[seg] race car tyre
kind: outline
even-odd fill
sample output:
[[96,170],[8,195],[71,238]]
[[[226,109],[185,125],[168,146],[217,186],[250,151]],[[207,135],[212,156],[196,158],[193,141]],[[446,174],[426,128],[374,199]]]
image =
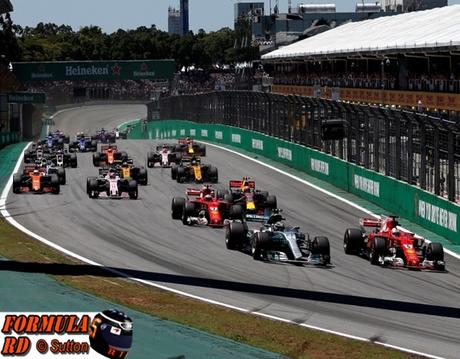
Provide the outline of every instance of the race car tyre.
[[145,168],[141,168],[139,172],[139,184],[142,185],[147,185],[148,181],[148,174],[146,169]]
[[21,174],[14,174],[13,177],[13,193],[19,193],[21,192],[21,188],[22,176]]
[[360,229],[352,228],[348,228],[350,229],[347,229],[344,235],[343,245],[344,251],[347,254],[356,254],[362,247],[363,242],[363,238],[362,233]]
[[261,191],[259,192],[262,197],[263,197],[264,201],[266,201],[268,196],[269,196],[269,192],[267,191]]
[[171,170],[171,178],[174,180],[178,179],[177,178],[177,172],[178,166],[177,166],[173,164],[172,163]]
[[52,194],[59,194],[60,192],[60,185],[58,176],[56,174],[52,174],[51,176],[51,180]]
[[237,220],[243,220],[244,218],[244,211],[242,206],[240,205],[231,205],[229,213],[230,219]]
[[86,189],[87,194],[90,195],[91,191],[91,187],[90,184],[91,178],[87,178]]
[[433,242],[428,244],[426,251],[426,258],[431,261],[444,261],[444,252],[443,247],[441,243]]
[[30,152],[31,151],[27,150],[25,151],[24,152],[24,162],[27,163],[30,161]]
[[199,151],[199,152],[201,155],[202,156],[206,156],[206,145],[204,144],[200,144],[198,145]]
[[225,240],[227,249],[232,250],[240,249],[242,246],[244,239],[246,236],[246,230],[242,222],[230,222],[226,230],[226,235]]
[[178,144],[176,146],[175,144],[174,151],[174,152],[178,152],[181,153],[182,151],[182,146]]
[[181,166],[179,167],[177,167],[177,171],[176,178],[178,183],[183,183],[185,180],[185,176],[186,176],[185,172],[185,168]]
[[216,197],[219,199],[224,199],[224,196],[229,194],[229,191],[225,189],[221,189],[220,191],[219,188],[216,192]]
[[186,202],[185,198],[181,197],[173,197],[171,205],[171,213],[172,219],[181,219],[183,214],[184,207]]
[[66,173],[64,168],[60,167],[57,170],[57,174],[59,178],[60,184],[61,185],[65,185],[66,183]]
[[132,199],[137,199],[138,197],[138,186],[136,181],[134,180],[130,180],[128,184],[128,190],[129,198]]
[[313,254],[317,254],[322,256],[325,262],[328,263],[330,262],[330,244],[328,238],[323,236],[316,236],[312,244],[312,250]]
[[262,250],[267,247],[270,241],[270,234],[267,232],[258,232],[258,233],[255,237],[252,244],[252,255],[254,260],[261,260]]
[[277,207],[277,200],[276,196],[272,195],[267,195],[265,203],[267,208],[272,209],[276,209]]
[[379,237],[375,237],[373,243],[373,245],[369,254],[369,259],[371,264],[373,265],[377,265],[380,263],[379,258],[380,260],[380,256],[384,255],[386,250],[386,242],[385,238]]
[[100,153],[96,152],[97,153],[93,153],[93,165],[97,167],[99,166],[100,158]]
[[153,152],[148,152],[147,157],[147,166],[150,168],[154,167],[154,158],[155,156]]
[[124,161],[128,159],[128,157],[127,152],[123,151],[121,153],[121,157],[122,161]]
[[228,202],[231,203],[233,203],[233,194],[231,193],[226,193],[228,194],[224,194],[223,199]]
[[174,156],[175,158],[174,162],[177,164],[180,164],[182,160],[182,153],[178,152],[178,153],[171,154],[176,156]]
[[68,144],[70,141],[70,140],[69,136],[65,136],[64,139],[64,143]]
[[77,157],[75,153],[71,153],[73,154],[70,154],[70,164],[72,168],[76,168],[77,166]]
[[88,188],[88,194],[90,198],[98,198],[99,194],[98,195],[99,190],[98,185],[98,180],[95,178],[89,178],[88,181],[88,185],[87,190]]
[[213,183],[217,183],[218,181],[218,169],[216,167],[212,166],[210,166],[209,170],[208,174],[209,172],[210,181]]
[[64,139],[60,138],[57,140],[57,144],[60,146],[62,146],[64,143]]
[[185,225],[189,225],[188,220],[189,217],[194,217],[195,215],[195,207],[194,203],[185,203],[183,210],[182,219],[182,223]]
[[92,152],[96,152],[97,150],[97,142],[96,140],[92,140],[91,143],[91,150]]

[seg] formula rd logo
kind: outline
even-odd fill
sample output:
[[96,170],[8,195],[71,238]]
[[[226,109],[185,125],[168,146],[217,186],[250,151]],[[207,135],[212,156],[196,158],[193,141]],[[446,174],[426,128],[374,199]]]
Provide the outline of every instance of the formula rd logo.
[[[3,322],[1,331],[4,335],[1,354],[5,356],[24,356],[31,350],[32,346],[31,336],[43,334],[89,334],[90,315],[84,315],[80,317],[76,315],[33,315],[5,315]],[[39,339],[35,346],[37,351],[42,354],[47,353],[49,349],[53,353],[89,353],[89,344],[84,342],[82,343],[72,340],[64,341],[60,341],[56,339],[51,340],[51,346],[45,340]]]
[[100,358],[126,358],[131,347],[133,336],[133,322],[125,313],[114,309],[101,312],[84,313],[0,313],[0,357],[54,358],[59,355],[78,354],[79,357]]

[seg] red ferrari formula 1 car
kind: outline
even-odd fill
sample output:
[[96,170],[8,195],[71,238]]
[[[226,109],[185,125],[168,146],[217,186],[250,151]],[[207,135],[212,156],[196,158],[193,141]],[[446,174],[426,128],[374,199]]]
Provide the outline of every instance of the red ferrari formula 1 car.
[[172,219],[181,219],[184,225],[205,225],[215,227],[223,227],[228,219],[243,220],[243,208],[239,205],[232,205],[227,201],[218,198],[214,190],[212,190],[208,184],[199,189],[189,188],[186,191],[187,198],[179,197],[174,197],[171,206]]
[[[380,219],[362,218],[360,221],[361,228],[350,228],[345,231],[343,246],[346,254],[356,254],[368,258],[371,264],[378,265],[422,270],[424,269],[445,271],[444,253],[442,244],[433,242],[428,242],[423,238],[412,233],[401,229],[396,216],[388,216]],[[368,232],[368,228],[374,228]]]

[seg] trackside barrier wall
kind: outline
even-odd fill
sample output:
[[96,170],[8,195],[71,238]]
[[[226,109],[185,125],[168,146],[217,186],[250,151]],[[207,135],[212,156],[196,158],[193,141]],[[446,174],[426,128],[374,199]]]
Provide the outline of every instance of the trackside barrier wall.
[[337,187],[352,193],[381,207],[390,213],[398,215],[422,226],[437,234],[447,238],[455,244],[460,244],[459,226],[460,206],[404,182],[393,179],[307,147],[252,131],[225,125],[215,124],[204,124],[178,120],[151,121],[143,132],[140,123],[136,124],[130,134],[130,138],[141,139],[169,139],[190,136],[200,140],[229,145],[255,153],[284,164],[330,183]]
[[19,139],[18,134],[17,132],[7,132],[3,133],[0,133],[0,149],[10,144],[18,142]]

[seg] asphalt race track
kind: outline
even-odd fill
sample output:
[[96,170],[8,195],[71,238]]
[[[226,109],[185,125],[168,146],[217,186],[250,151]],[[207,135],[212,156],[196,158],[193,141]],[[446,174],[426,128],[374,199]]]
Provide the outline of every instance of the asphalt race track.
[[[173,221],[169,213],[172,196],[183,195],[186,186],[172,181],[169,169],[149,169],[149,184],[145,187],[139,186],[139,200],[91,200],[86,194],[86,177],[98,173],[92,164],[91,154],[78,154],[78,169],[67,169],[67,185],[61,187],[61,195],[9,195],[7,207],[16,220],[34,232],[63,247],[96,262],[123,270],[131,275],[193,294],[247,309],[365,338],[433,355],[449,358],[458,358],[460,338],[460,261],[447,255],[448,273],[420,272],[374,267],[364,259],[344,254],[342,246],[343,233],[347,227],[354,227],[364,213],[281,174],[225,151],[208,146],[207,156],[203,162],[216,165],[219,170],[219,188],[225,188],[230,178],[236,179],[249,175],[255,178],[257,187],[277,195],[279,207],[284,209],[288,222],[313,235],[325,235],[330,239],[333,268],[302,267],[259,262],[240,252],[227,250],[224,241],[224,230],[183,226],[180,221]],[[72,135],[79,129],[112,128],[120,122],[145,116],[146,108],[141,105],[114,105],[80,108],[60,113],[55,117],[56,127]],[[145,165],[146,155],[153,141],[121,141],[117,144],[139,163]],[[80,274],[91,273],[91,266],[82,266]]]

